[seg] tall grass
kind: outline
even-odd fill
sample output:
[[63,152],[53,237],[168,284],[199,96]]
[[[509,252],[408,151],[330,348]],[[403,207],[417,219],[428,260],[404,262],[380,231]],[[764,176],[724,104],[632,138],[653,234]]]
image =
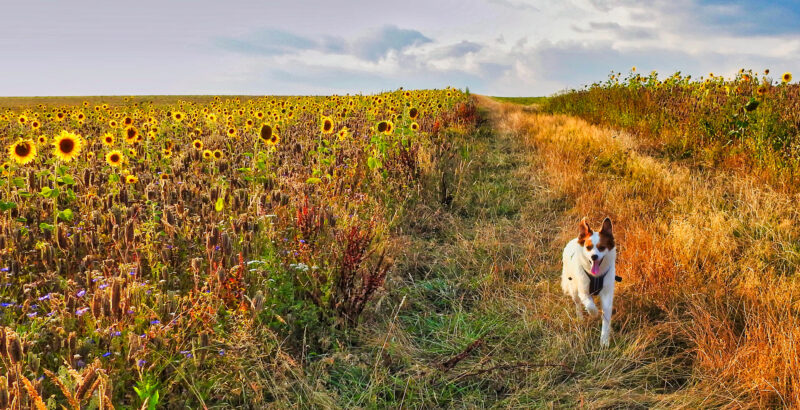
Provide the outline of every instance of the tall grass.
[[[620,248],[617,273],[624,278],[615,301],[615,323],[622,327],[616,337],[623,340],[632,329],[645,330],[661,341],[662,353],[674,358],[679,366],[689,366],[691,375],[684,380],[674,379],[672,388],[680,388],[684,398],[695,397],[690,406],[797,406],[800,402],[800,355],[798,351],[800,317],[797,274],[800,264],[797,227],[800,221],[793,194],[781,193],[749,176],[733,178],[725,171],[688,167],[681,163],[651,157],[646,143],[611,129],[594,127],[575,117],[517,113],[511,120],[545,161],[542,167],[553,190],[574,201],[574,221],[583,214],[598,222],[603,215],[613,218]],[[571,226],[564,226],[563,241],[575,234]]]
[[791,73],[785,73],[774,80],[767,71],[762,74],[741,70],[733,79],[712,75],[696,80],[678,73],[661,80],[655,72],[645,76],[632,71],[623,79],[619,73],[611,74],[607,80],[584,88],[563,93],[547,100],[544,109],[552,113],[561,113],[577,115],[593,123],[621,127],[634,133],[652,147],[673,159],[690,160],[701,166],[720,166],[757,174],[777,185],[792,189],[800,171],[800,85],[791,83]]

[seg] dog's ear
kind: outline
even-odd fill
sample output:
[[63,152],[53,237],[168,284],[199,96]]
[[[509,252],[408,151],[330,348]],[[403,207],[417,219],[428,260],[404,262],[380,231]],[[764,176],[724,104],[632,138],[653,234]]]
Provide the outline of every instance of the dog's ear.
[[606,217],[603,222],[601,231],[599,232],[602,234],[613,236],[612,225],[610,218]]
[[593,232],[589,226],[587,222],[585,216],[581,221],[579,225],[579,231],[578,242],[582,245],[585,239],[586,238],[590,236]]

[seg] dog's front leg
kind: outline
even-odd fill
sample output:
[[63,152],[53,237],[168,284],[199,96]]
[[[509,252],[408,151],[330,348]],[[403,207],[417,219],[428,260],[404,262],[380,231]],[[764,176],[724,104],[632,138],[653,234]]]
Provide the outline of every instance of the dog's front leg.
[[603,312],[601,334],[601,346],[608,346],[610,337],[610,326],[613,307],[613,292],[609,292],[600,295],[601,303]]
[[597,308],[591,295],[587,293],[580,293],[579,296],[585,308],[590,316],[594,317],[599,313]]

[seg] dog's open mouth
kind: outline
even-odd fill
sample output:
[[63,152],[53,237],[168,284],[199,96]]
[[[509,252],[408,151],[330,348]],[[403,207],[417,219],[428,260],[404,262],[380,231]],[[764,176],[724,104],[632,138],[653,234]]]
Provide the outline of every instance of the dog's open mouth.
[[601,260],[599,259],[595,260],[593,260],[593,263],[591,269],[591,273],[592,275],[597,276],[599,273],[599,267]]

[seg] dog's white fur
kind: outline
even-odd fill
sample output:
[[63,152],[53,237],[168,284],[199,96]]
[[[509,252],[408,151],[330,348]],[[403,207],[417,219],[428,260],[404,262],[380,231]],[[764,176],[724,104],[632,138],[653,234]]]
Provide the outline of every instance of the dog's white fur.
[[[611,222],[608,218],[604,219],[602,232],[593,232],[587,225],[584,217],[579,228],[579,237],[570,241],[564,249],[562,257],[563,265],[561,283],[562,291],[573,299],[579,320],[583,317],[583,307],[594,318],[599,312],[590,293],[590,282],[586,272],[591,272],[593,264],[592,255],[596,255],[599,262],[598,276],[607,272],[603,280],[603,287],[598,296],[601,302],[602,314],[601,346],[608,346],[609,342],[613,299],[614,295],[616,246],[605,249],[599,251],[597,244],[601,244],[601,234],[609,235],[613,238]],[[583,243],[589,243],[593,245],[590,250],[579,242],[583,236]]]

